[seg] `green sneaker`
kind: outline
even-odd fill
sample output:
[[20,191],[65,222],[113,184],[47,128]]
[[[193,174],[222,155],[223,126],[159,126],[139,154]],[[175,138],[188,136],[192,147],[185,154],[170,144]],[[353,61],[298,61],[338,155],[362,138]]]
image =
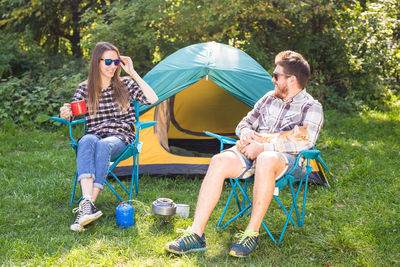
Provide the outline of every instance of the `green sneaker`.
[[181,255],[184,254],[191,252],[197,252],[204,251],[208,248],[206,247],[205,234],[201,237],[191,231],[190,226],[182,235],[175,240],[166,244],[165,246],[165,250],[172,253]]
[[237,240],[230,250],[229,255],[233,256],[234,257],[240,257],[240,258],[249,256],[252,251],[257,247],[258,233],[250,229],[249,229],[236,234],[235,237],[239,239]]

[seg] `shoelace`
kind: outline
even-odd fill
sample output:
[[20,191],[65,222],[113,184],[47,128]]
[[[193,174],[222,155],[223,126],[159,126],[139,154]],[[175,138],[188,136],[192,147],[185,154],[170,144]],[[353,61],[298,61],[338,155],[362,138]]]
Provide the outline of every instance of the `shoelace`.
[[73,209],[72,212],[75,213],[79,212],[78,217],[82,216],[81,215],[81,212],[88,213],[90,212],[91,205],[89,204],[93,203],[89,200],[82,200],[81,204],[80,202],[79,205],[79,206]]
[[183,234],[179,237],[177,241],[180,242],[182,241],[187,248],[190,244],[190,247],[193,247],[193,243],[197,244],[195,246],[199,245],[197,238],[195,238],[194,234],[191,230],[190,228],[189,228],[185,230]]
[[81,218],[83,213],[80,212],[80,207],[77,207],[73,209],[72,212],[75,213],[79,212],[74,222],[74,223],[78,223],[80,218]]
[[236,238],[238,239],[237,243],[242,243],[247,237],[251,238],[253,237],[257,237],[258,233],[253,231],[254,230],[247,230],[245,231],[241,231],[235,235],[235,239]]

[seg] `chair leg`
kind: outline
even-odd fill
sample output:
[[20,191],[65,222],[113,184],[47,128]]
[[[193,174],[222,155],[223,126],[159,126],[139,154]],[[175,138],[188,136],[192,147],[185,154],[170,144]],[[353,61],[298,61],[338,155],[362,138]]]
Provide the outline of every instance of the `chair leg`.
[[[237,206],[240,212],[244,207],[244,205],[242,208],[242,205],[237,194],[235,189],[236,187],[235,182],[237,181],[233,180],[235,179],[229,178],[230,184],[231,182],[232,190],[232,191],[234,194]],[[244,203],[243,201],[242,203]]]
[[275,199],[278,203],[286,215],[288,219],[289,217],[290,222],[292,222],[296,228],[297,227],[298,227],[294,220],[293,220],[291,216],[289,216],[289,212],[288,212],[283,204],[277,196],[274,196]]
[[252,203],[248,197],[244,189],[240,184],[239,180],[237,179],[232,179],[233,184],[231,193],[224,210],[223,214],[222,214],[218,224],[217,226],[218,228],[221,223],[223,218],[232,198],[232,197],[234,193],[237,197],[236,188],[240,190],[243,196],[243,202],[246,201],[250,204],[246,205],[248,206],[244,206],[238,205],[239,211],[239,213],[237,214],[222,226],[219,228],[223,229],[224,228],[239,217],[241,216],[248,210],[252,207]]
[[135,195],[137,196],[139,189],[139,156],[140,155],[137,154],[133,155],[133,162],[131,178],[131,182],[129,194],[129,200],[132,200],[133,192],[133,187],[135,184]]
[[278,243],[277,242],[272,234],[264,222],[265,221],[262,221],[262,225],[265,230],[268,234],[271,239],[274,243]]
[[293,184],[290,180],[290,186],[292,197],[293,202],[292,205],[294,206],[298,223],[299,225],[300,226],[301,221],[298,209],[297,202],[297,198],[301,189],[303,181],[300,181],[295,195],[294,191]]
[[113,173],[110,169],[109,174],[111,174],[114,178],[120,185],[125,191],[128,195],[129,193],[129,191],[128,190],[114,173]]
[[77,182],[77,176],[78,174],[76,170],[75,175],[74,182],[72,191],[69,205],[71,206],[73,204],[73,200],[75,195],[76,186]]
[[230,195],[227,201],[222,214],[220,217],[219,221],[216,227],[217,228],[219,228],[222,221],[228,208],[233,195],[235,194],[235,196],[236,196],[234,188],[232,188]]
[[140,155],[136,154],[136,159],[135,168],[136,166],[135,175],[135,191],[136,195],[138,195],[139,189],[139,156]]
[[[290,209],[289,214],[281,205],[282,209],[286,212],[287,218],[284,226],[277,244],[280,244],[282,240],[288,224],[290,220],[297,228],[297,226],[293,220],[292,221],[291,214],[293,213],[293,209],[295,209],[299,227],[302,227],[304,223],[304,218],[305,212],[306,202],[308,183],[308,176],[309,172],[313,169],[307,171],[305,178],[305,182],[304,180],[300,180],[296,193],[294,193],[293,184],[292,180],[291,182],[290,180],[290,185],[293,202]],[[302,209],[302,213],[301,218],[298,211],[297,203],[297,199],[302,186],[303,182],[305,183],[304,187],[303,204]]]
[[123,200],[111,185],[106,179],[105,182],[105,183],[115,195],[119,200],[121,202],[123,202]]
[[129,194],[129,200],[132,200],[133,191],[133,187],[134,181],[136,178],[135,173],[136,173],[135,169],[135,165],[132,166],[131,182]]
[[[304,222],[305,213],[306,205],[307,196],[308,184],[309,173],[307,173],[307,175],[305,179],[305,186],[303,198],[303,204],[302,211],[301,222],[299,222],[300,226],[303,226]],[[308,170],[308,165],[307,168]],[[312,168],[310,171],[311,172]]]

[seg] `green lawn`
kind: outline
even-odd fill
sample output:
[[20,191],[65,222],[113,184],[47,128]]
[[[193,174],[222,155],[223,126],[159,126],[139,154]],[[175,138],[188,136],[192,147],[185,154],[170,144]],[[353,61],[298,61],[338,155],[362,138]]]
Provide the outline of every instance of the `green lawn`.
[[[216,230],[215,226],[228,196],[228,183],[216,209],[212,215],[206,230],[208,250],[204,253],[176,257],[164,252],[163,245],[177,236],[179,229],[185,229],[190,225],[202,179],[179,177],[153,177],[145,176],[140,178],[140,192],[137,199],[144,203],[150,212],[152,202],[159,197],[169,197],[177,203],[190,203],[191,210],[189,219],[173,218],[167,223],[155,215],[146,216],[140,205],[135,205],[135,226],[124,230],[116,225],[115,212],[118,201],[108,188],[99,198],[97,204],[105,215],[81,234],[68,230],[75,217],[68,203],[74,175],[74,152],[67,145],[66,131],[60,130],[51,132],[19,128],[6,122],[0,129],[0,265],[10,266],[21,265],[107,265],[157,265],[206,265],[321,266],[325,265],[342,266],[400,266],[400,179],[398,173],[400,164],[400,114],[394,111],[387,113],[369,112],[351,115],[332,111],[325,113],[325,124],[318,143],[318,148],[338,179],[330,188],[315,186],[310,186],[305,224],[301,229],[289,226],[281,245],[274,244],[265,233],[261,231],[259,247],[253,255],[246,259],[230,258],[227,254],[237,231],[245,228],[248,218],[241,218],[223,230]],[[265,220],[274,234],[278,234],[283,218],[277,204],[273,202]]]

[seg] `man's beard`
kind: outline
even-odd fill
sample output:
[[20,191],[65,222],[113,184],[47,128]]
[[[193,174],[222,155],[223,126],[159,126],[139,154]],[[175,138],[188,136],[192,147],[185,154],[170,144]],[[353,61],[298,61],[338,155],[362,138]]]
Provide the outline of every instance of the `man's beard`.
[[288,86],[286,85],[284,86],[276,86],[275,89],[274,95],[279,98],[283,100],[287,97],[288,93]]

